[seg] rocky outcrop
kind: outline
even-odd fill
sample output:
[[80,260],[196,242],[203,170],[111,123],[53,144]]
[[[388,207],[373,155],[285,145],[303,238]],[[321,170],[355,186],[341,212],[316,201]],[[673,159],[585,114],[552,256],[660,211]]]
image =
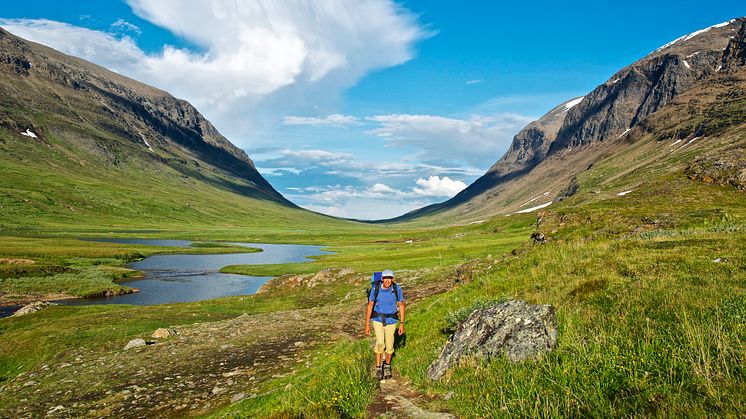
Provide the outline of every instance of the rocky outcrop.
[[466,321],[460,324],[442,350],[439,356],[428,368],[428,378],[439,379],[447,369],[456,364],[464,357],[469,355],[484,358],[490,358],[498,356],[506,356],[511,362],[518,362],[552,350],[557,345],[557,326],[554,308],[549,305],[531,305],[521,301],[514,300],[480,309],[473,312]]
[[273,290],[284,290],[293,289],[297,287],[305,287],[312,288],[323,285],[332,283],[337,284],[341,283],[358,284],[364,283],[370,277],[360,274],[356,274],[351,268],[326,268],[314,274],[294,275],[287,275],[271,279],[259,288],[256,294],[261,294],[269,292]]
[[707,183],[711,183],[734,186],[746,192],[746,151],[742,149],[735,149],[713,155],[706,155],[698,157],[693,162],[686,170],[687,175],[692,179],[701,181]]
[[746,21],[741,26],[737,36],[732,37],[729,42],[723,53],[722,61],[721,65],[723,69],[729,69],[734,67],[746,65]]
[[12,316],[20,316],[34,313],[47,307],[57,305],[59,304],[43,301],[36,301],[24,306],[15,312]]

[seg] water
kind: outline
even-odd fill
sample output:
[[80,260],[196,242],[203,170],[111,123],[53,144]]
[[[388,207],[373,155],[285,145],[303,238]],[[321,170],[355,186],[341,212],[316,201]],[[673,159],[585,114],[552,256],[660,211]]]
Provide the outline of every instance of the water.
[[[235,245],[263,249],[258,253],[246,253],[207,255],[153,255],[143,260],[127,264],[128,268],[139,270],[145,274],[145,278],[122,282],[123,285],[140,289],[138,293],[98,299],[84,299],[64,300],[58,302],[67,305],[118,304],[148,305],[181,302],[192,302],[230,296],[253,294],[271,278],[219,273],[219,269],[227,265],[244,264],[274,264],[310,261],[309,256],[329,254],[318,246],[250,243],[230,243]],[[192,241],[184,240],[105,239],[94,239],[97,241],[130,244],[138,244],[185,247],[191,245]]]
[[0,306],[0,318],[4,318],[10,316],[23,306],[17,305],[13,305],[11,306]]

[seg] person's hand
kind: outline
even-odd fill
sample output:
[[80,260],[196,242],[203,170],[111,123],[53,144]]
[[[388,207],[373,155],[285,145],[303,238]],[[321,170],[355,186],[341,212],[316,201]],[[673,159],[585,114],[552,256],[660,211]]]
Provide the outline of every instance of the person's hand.
[[368,324],[366,324],[365,329],[364,331],[366,336],[370,336],[370,325]]
[[399,326],[398,333],[399,335],[403,335],[404,333],[404,324],[402,323],[401,322]]

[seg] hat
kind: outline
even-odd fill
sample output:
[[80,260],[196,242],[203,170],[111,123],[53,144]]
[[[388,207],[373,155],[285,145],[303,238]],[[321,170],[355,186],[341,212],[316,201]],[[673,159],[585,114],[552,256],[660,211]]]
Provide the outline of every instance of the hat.
[[388,277],[393,278],[394,276],[394,272],[391,270],[384,270],[382,273],[381,277],[384,278]]

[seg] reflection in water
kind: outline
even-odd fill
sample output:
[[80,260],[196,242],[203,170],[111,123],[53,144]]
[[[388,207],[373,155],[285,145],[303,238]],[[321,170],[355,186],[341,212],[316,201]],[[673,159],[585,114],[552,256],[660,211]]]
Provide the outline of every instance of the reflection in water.
[[[140,289],[138,293],[99,299],[81,299],[61,301],[65,305],[120,304],[148,305],[179,302],[198,301],[228,296],[254,294],[270,277],[257,277],[219,273],[218,270],[224,266],[238,264],[273,264],[309,261],[308,257],[331,253],[320,250],[320,246],[247,243],[230,243],[236,245],[263,249],[258,253],[249,253],[206,255],[154,255],[143,260],[126,264],[129,268],[143,271],[146,276],[142,279],[127,281],[124,285]],[[141,244],[163,246],[189,246],[192,241],[180,240],[99,239],[95,241],[131,244]]]

